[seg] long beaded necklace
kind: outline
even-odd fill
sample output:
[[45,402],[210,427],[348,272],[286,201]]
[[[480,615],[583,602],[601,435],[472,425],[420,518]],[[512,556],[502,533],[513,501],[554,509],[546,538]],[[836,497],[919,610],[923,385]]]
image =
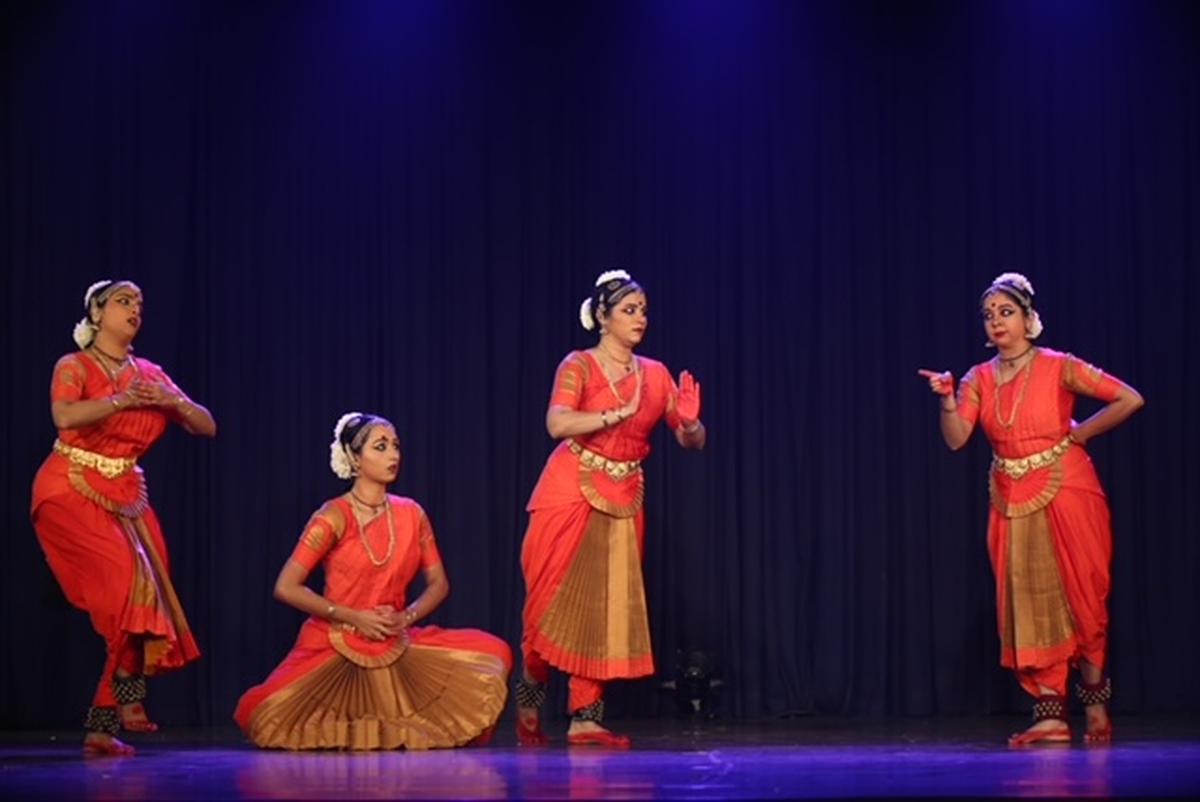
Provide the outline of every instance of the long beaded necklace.
[[[393,555],[396,539],[391,505],[385,500],[381,505],[372,505],[359,499],[351,490],[349,494],[359,520],[359,534],[369,559],[376,567],[381,567],[387,563]],[[378,517],[382,513],[376,513],[364,521],[362,515],[373,512],[376,507],[384,507],[387,520],[388,538],[388,546],[386,555],[381,559],[377,559],[369,543],[365,530],[367,525]],[[365,512],[362,508],[366,508]]]
[[[1000,426],[1006,429],[1011,429],[1015,422],[1016,415],[1025,395],[1028,385],[1034,358],[1030,358],[1022,370],[1021,384],[1018,390],[1007,421],[1002,417],[1000,402],[1000,385],[995,387],[994,398],[996,419]],[[1015,378],[1009,381],[1015,381]]]

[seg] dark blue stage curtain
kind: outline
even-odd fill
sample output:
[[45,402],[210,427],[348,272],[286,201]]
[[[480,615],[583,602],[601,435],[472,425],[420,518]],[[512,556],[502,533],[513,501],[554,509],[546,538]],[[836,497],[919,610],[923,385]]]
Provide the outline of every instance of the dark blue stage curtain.
[[[152,684],[151,712],[167,726],[227,726],[238,694],[263,678],[291,645],[302,617],[271,599],[271,585],[312,509],[343,489],[326,467],[331,426],[345,410],[374,410],[395,420],[406,454],[397,492],[419,499],[433,520],[454,588],[436,623],[487,628],[518,645],[523,587],[518,561],[528,497],[552,444],[542,423],[554,368],[566,351],[590,344],[577,322],[579,300],[600,270],[625,265],[648,287],[652,321],[643,352],[701,379],[710,438],[704,454],[682,452],[660,431],[648,464],[646,577],[659,672],[671,674],[677,649],[702,649],[720,662],[724,716],[1010,713],[1028,708],[1013,679],[998,667],[993,585],[985,547],[987,445],[979,436],[960,454],[943,448],[934,401],[916,368],[964,370],[985,358],[977,296],[997,272],[1019,269],[1035,281],[1047,345],[1085,357],[1141,389],[1148,404],[1129,424],[1089,446],[1113,505],[1116,544],[1110,660],[1119,712],[1198,711],[1200,396],[1200,12],[1192,2],[816,2],[686,1],[566,3],[435,2],[159,3],[5,3],[0,61],[0,306],[4,360],[0,638],[0,726],[74,727],[87,704],[104,655],[84,616],[63,601],[28,520],[29,485],[54,436],[47,405],[51,365],[69,349],[85,286],[101,277],[133,277],[146,290],[148,323],[136,346],[217,415],[219,438],[197,442],[174,430],[143,463],[170,544],[176,582],[205,654],[199,664]],[[612,687],[611,716],[669,715],[658,678]]]

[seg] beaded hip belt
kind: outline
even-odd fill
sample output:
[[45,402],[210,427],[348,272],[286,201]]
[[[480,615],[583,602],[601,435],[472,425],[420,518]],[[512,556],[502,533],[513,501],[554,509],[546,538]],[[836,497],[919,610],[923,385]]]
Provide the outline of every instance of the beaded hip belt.
[[130,457],[122,458],[110,457],[65,444],[61,440],[56,439],[53,446],[53,450],[73,463],[85,467],[93,469],[106,478],[111,479],[121,476],[134,468],[137,462],[136,458]]
[[577,441],[571,438],[568,442],[568,449],[578,456],[582,465],[590,470],[602,470],[606,473],[615,481],[621,481],[636,472],[640,469],[640,461],[636,460],[620,461],[609,459],[580,445]]
[[1008,459],[993,455],[992,469],[1002,472],[1017,481],[1030,472],[1050,466],[1059,460],[1073,446],[1073,441],[1068,436],[1052,447],[1040,452],[1025,457]]

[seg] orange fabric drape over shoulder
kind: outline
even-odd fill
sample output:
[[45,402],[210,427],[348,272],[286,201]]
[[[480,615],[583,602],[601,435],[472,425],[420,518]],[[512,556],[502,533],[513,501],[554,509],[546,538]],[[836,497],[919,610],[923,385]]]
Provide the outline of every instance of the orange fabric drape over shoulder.
[[[111,683],[116,667],[149,675],[181,667],[200,654],[170,579],[168,551],[157,516],[149,504],[142,469],[135,467],[111,478],[53,451],[39,470],[34,481],[31,518],[48,563],[69,601],[89,613],[94,627],[106,643],[108,657],[93,704],[98,707],[115,706]],[[96,424],[58,432],[60,442],[106,457],[135,459],[145,454],[163,433],[172,417],[158,408],[138,408],[117,412]],[[56,365],[51,386],[51,402],[104,398],[125,390],[138,374],[147,381],[172,383],[160,366],[140,358],[113,380],[89,354],[80,352],[63,356]]]
[[[681,426],[674,409],[678,391],[664,364],[638,356],[643,393],[637,413],[619,424],[592,434],[561,442],[551,454],[528,504],[530,519],[522,550],[521,561],[527,587],[522,645],[527,666],[537,678],[549,664],[572,675],[570,709],[579,709],[600,697],[599,683],[611,679],[645,676],[654,672],[641,570],[644,533],[643,501],[644,481],[640,467],[625,475],[614,475],[581,459],[580,448],[609,460],[626,463],[644,460],[650,453],[649,437],[658,422],[665,419],[673,430]],[[636,391],[634,372],[610,386],[602,367],[589,352],[571,352],[561,363],[555,376],[550,405],[593,412],[622,406]]]
[[[403,636],[373,642],[322,618],[310,617],[303,625],[293,649],[264,683],[245,692],[233,717],[258,746],[295,749],[341,748],[356,749],[451,747],[467,743],[494,725],[507,699],[506,679],[511,667],[511,650],[501,639],[480,630],[414,626]],[[341,608],[363,610],[387,604],[400,611],[406,605],[406,589],[420,569],[442,563],[430,522],[419,505],[411,499],[389,496],[390,511],[361,528],[345,496],[329,501],[312,516],[290,558],[309,571],[322,564],[325,575],[324,597]]]
[[[1083,448],[1072,443],[1061,456],[1016,478],[994,466],[990,476],[992,506],[989,519],[988,545],[995,576],[1002,665],[1015,670],[1024,689],[1037,696],[1040,685],[1065,695],[1069,667],[1081,658],[1101,668],[1106,660],[1112,544],[1109,509],[1093,464]],[[959,415],[971,423],[980,423],[998,458],[1017,459],[1052,449],[1069,435],[1076,395],[1085,395],[1107,402],[1115,398],[1121,385],[1112,377],[1071,355],[1040,348],[1024,370],[998,388],[993,363],[978,364],[965,376],[959,390]]]

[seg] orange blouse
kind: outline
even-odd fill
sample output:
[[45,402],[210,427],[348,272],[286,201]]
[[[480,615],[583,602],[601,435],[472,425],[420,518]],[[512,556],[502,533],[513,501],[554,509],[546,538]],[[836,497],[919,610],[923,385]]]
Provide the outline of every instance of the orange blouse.
[[[1070,431],[1076,396],[1084,395],[1110,403],[1120,390],[1120,382],[1097,368],[1071,355],[1040,347],[1025,368],[1004,384],[997,388],[995,366],[991,361],[974,366],[963,378],[958,393],[958,414],[969,423],[981,425],[997,457],[1011,460],[1045,452],[1062,443]],[[1104,494],[1090,460],[1082,448],[1072,445],[1054,462],[1016,478],[994,467],[991,476],[993,504],[1009,517],[1028,514],[1048,504],[1062,486]]]
[[388,603],[399,609],[405,606],[406,588],[420,570],[442,563],[431,524],[420,505],[412,499],[388,495],[395,543],[390,547],[388,515],[383,513],[361,528],[352,508],[344,496],[327,501],[309,520],[291,558],[310,572],[318,565],[323,565],[325,576],[324,596],[335,604],[357,609],[368,609]]
[[[324,565],[325,585],[322,595],[333,604],[352,609],[372,609],[380,605],[390,605],[398,611],[405,606],[406,590],[420,568],[439,565],[441,561],[430,522],[419,504],[411,499],[388,495],[390,509],[361,528],[350,503],[344,496],[327,501],[308,522],[291,558],[310,572],[318,565]],[[303,624],[296,645],[302,649],[324,649],[331,645],[341,654],[359,665],[374,667],[388,664],[402,653],[407,643],[407,632],[380,641],[370,640],[318,616],[312,616]]]
[[[169,422],[181,420],[176,410],[156,407],[139,407],[119,411],[95,423],[76,428],[58,430],[58,439],[68,445],[113,458],[139,458],[164,434]],[[144,502],[145,488],[141,470],[137,468],[113,478],[106,478],[93,469],[73,464],[60,454],[52,453],[35,479],[33,503],[34,510],[44,500],[70,491],[71,487],[110,509],[124,509]],[[88,353],[81,351],[62,356],[55,366],[51,386],[51,402],[105,398],[124,391],[138,377],[150,382],[163,382],[178,393],[177,388],[162,368],[149,360],[138,358],[132,360],[133,368],[122,371],[114,381],[100,364]]]
[[[641,462],[651,453],[650,437],[655,426],[663,419],[672,430],[678,430],[682,424],[676,411],[678,389],[668,370],[661,362],[638,356],[642,383],[640,406],[634,415],[617,424],[590,434],[564,439],[552,453],[527,506],[528,511],[564,504],[578,503],[586,497],[595,507],[616,514],[641,508],[642,474],[638,469],[626,478],[613,480],[601,471],[589,471],[581,467],[579,456],[571,450],[572,443],[611,460]],[[602,366],[589,351],[576,351],[567,355],[558,367],[549,405],[584,411],[610,410],[623,406],[634,397],[637,373],[631,373],[610,384]]]

